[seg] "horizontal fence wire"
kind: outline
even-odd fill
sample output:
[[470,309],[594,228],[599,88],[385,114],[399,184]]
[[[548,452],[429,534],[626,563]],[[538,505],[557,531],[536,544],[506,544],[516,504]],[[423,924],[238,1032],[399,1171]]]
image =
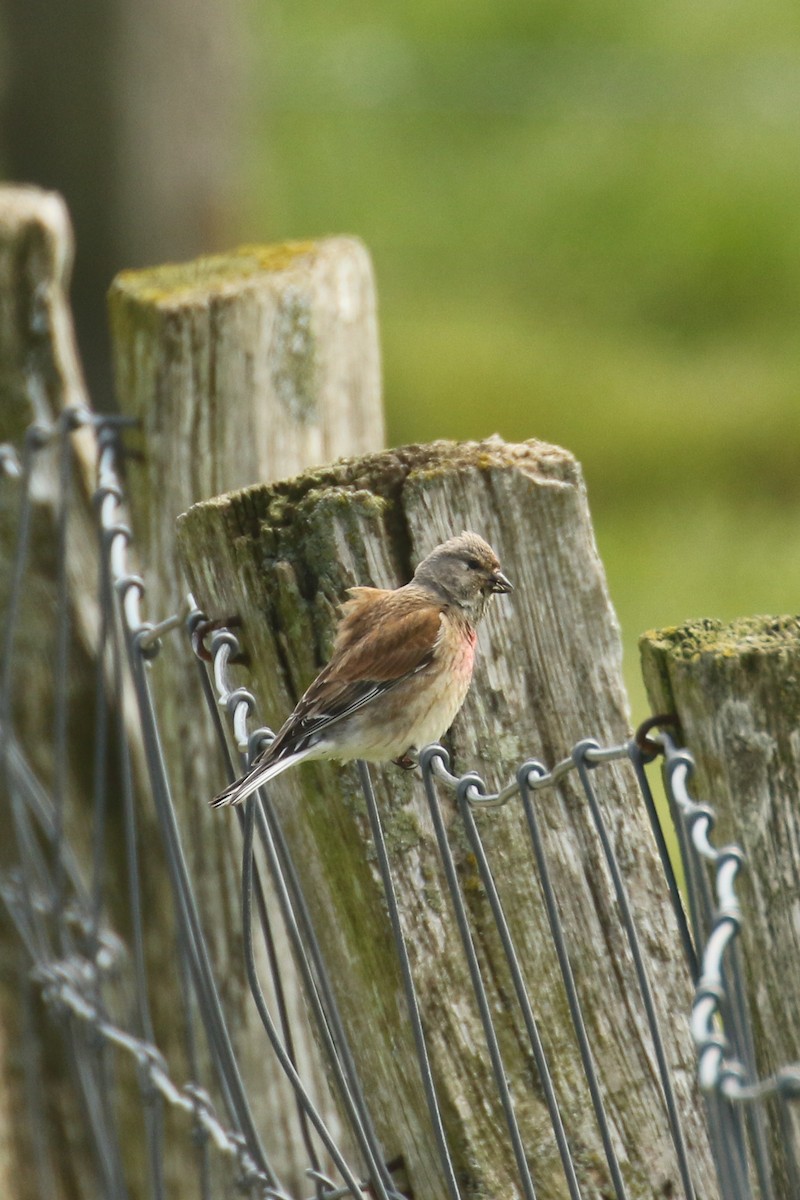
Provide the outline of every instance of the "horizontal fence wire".
[[[166,1197],[179,1117],[195,1175],[180,1193],[210,1199],[233,1185],[243,1195],[281,1200],[335,1200],[345,1196],[400,1200],[410,1195],[395,1162],[387,1162],[322,947],[279,816],[265,788],[240,810],[243,971],[276,1069],[287,1079],[295,1099],[294,1131],[307,1159],[303,1191],[282,1179],[280,1149],[257,1121],[227,1016],[172,794],[172,769],[159,728],[151,665],[159,653],[186,654],[191,643],[197,660],[197,706],[206,705],[231,779],[274,735],[258,723],[256,698],[234,680],[243,645],[237,629],[206,619],[189,596],[182,610],[151,623],[143,619],[146,582],[129,569],[130,541],[119,464],[123,421],[69,409],[53,427],[33,426],[21,447],[0,446],[0,483],[15,509],[16,545],[11,558],[0,654],[1,763],[10,845],[0,868],[0,894],[19,941],[27,1104],[40,1195],[51,1196],[58,1161],[46,1115],[50,1104],[43,1028],[29,1002],[32,988],[59,1033],[83,1117],[81,1143],[92,1151],[94,1187],[106,1198],[138,1195],[128,1164],[132,1130],[119,1088],[138,1088],[146,1195]],[[495,810],[515,805],[526,834],[586,1084],[586,1098],[605,1161],[607,1195],[622,1200],[638,1195],[628,1178],[598,1069],[599,1048],[589,1031],[541,822],[540,801],[568,780],[580,789],[616,899],[620,927],[633,968],[636,1005],[647,1030],[682,1193],[701,1200],[631,899],[599,801],[607,769],[624,762],[632,768],[649,814],[695,995],[690,1021],[714,1158],[723,1200],[779,1200],[770,1165],[767,1103],[777,1104],[792,1195],[800,1196],[800,1180],[789,1105],[800,1096],[800,1069],[795,1065],[758,1079],[738,936],[743,919],[736,889],[744,858],[737,846],[716,849],[710,840],[714,812],[690,798],[691,756],[662,731],[653,741],[604,746],[585,738],[551,769],[534,760],[520,764],[516,777],[492,794],[476,774],[453,775],[445,748],[429,746],[420,755],[421,779],[435,840],[520,1195],[531,1200],[543,1193],[522,1125],[453,849],[452,805],[471,853],[502,952],[560,1164],[562,1194],[576,1200],[588,1195],[574,1151],[575,1138],[545,1045],[482,828]],[[93,720],[84,731],[91,778],[89,852],[75,840],[70,798],[71,664],[76,637],[69,594],[69,546],[75,496],[72,437],[76,428],[92,429],[97,440],[98,476],[94,502],[98,568]],[[51,478],[54,597],[52,712],[40,735],[53,764],[45,779],[15,727],[15,707],[26,680],[18,643],[24,616],[26,579],[34,551],[38,469]],[[361,762],[358,775],[381,880],[415,1058],[444,1194],[455,1200],[471,1195],[456,1163],[395,886],[395,868],[370,770]],[[183,1048],[158,1049],[158,986],[147,956],[148,923],[134,759],[140,754],[172,897],[176,944],[174,989],[186,1018]],[[276,921],[285,934],[347,1136],[326,1117],[298,1063],[285,968],[276,947]],[[646,768],[661,751],[685,884],[685,904],[665,842]],[[109,857],[114,837],[121,843],[125,882],[123,935],[114,927],[119,898],[109,895]]]

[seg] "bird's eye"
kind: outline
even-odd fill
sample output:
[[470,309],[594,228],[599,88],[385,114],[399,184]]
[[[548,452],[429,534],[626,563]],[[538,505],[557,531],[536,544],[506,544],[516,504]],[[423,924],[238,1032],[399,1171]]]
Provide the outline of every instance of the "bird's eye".
[[472,558],[467,561],[467,565],[469,569],[474,570],[478,570],[482,567],[480,563],[476,558]]

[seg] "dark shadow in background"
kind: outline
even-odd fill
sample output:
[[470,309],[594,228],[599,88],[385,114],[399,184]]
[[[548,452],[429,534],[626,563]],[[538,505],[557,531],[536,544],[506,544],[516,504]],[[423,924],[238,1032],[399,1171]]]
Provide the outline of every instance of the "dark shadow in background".
[[77,242],[72,298],[81,354],[93,403],[102,410],[114,405],[106,313],[106,291],[118,270],[180,260],[221,248],[231,235],[238,199],[235,179],[244,91],[244,24],[241,4],[233,0],[221,6],[217,0],[140,0],[4,0],[0,6],[5,63],[0,154],[6,180],[59,190],[69,205]]

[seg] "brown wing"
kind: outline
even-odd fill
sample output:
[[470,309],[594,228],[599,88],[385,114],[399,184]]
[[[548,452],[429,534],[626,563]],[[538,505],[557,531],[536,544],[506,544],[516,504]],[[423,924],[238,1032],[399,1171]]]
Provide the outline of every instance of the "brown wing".
[[342,618],[336,637],[332,659],[323,674],[334,670],[338,678],[350,681],[365,679],[384,681],[398,679],[417,669],[423,660],[430,655],[440,631],[443,605],[432,603],[430,595],[420,594],[415,588],[391,591],[362,587],[350,588],[350,598],[342,607]]
[[350,715],[409,676],[422,669],[431,661],[441,628],[442,606],[431,603],[431,598],[406,588],[394,592],[360,587],[351,589],[351,599],[344,604],[331,660],[308,689],[266,753],[272,759],[301,750],[324,729]]

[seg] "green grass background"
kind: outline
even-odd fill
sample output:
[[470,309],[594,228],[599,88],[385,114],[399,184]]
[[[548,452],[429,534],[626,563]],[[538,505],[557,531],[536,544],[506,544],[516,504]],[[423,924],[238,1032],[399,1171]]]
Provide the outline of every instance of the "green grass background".
[[347,232],[362,236],[373,254],[378,280],[389,438],[392,444],[441,437],[539,437],[567,446],[584,465],[600,548],[622,626],[634,718],[647,715],[635,648],[641,631],[689,618],[800,610],[800,404],[800,8],[786,0],[648,4],[577,0],[569,5],[527,0],[433,0],[325,5],[304,0],[275,0],[252,10],[251,46],[258,86],[245,162],[247,205],[242,236],[275,239]]

